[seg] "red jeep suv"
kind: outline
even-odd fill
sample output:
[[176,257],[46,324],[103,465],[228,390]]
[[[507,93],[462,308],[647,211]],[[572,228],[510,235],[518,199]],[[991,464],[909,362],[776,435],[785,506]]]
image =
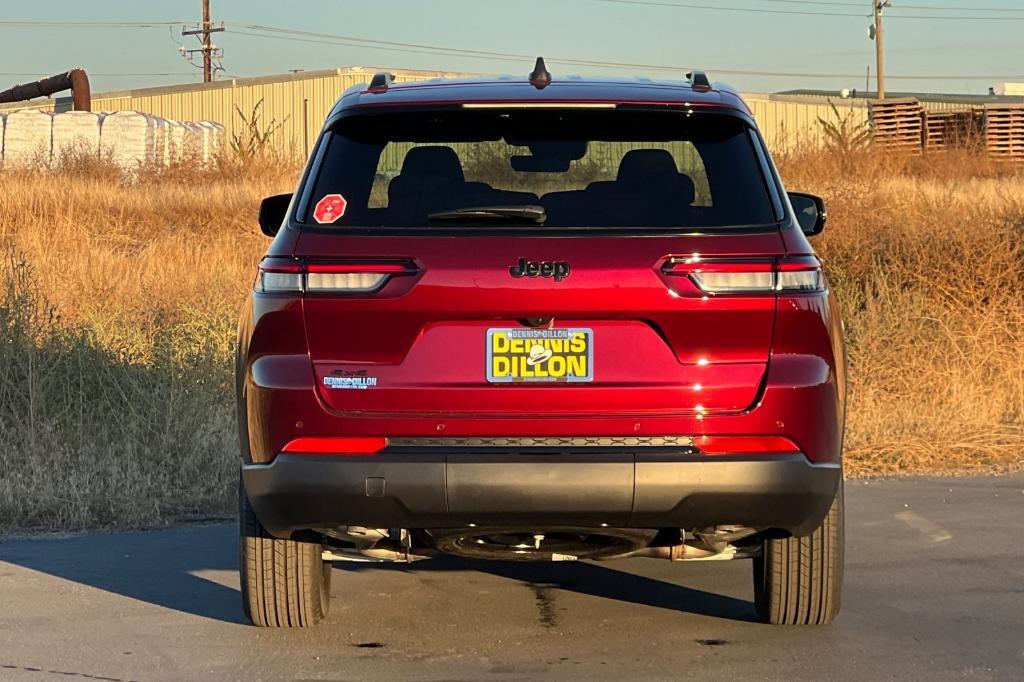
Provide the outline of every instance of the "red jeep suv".
[[273,237],[240,322],[236,375],[242,465],[240,490],[241,584],[246,613],[257,626],[312,626],[327,612],[332,561],[408,561],[443,555],[518,561],[567,561],[642,556],[681,560],[752,558],[756,612],[764,622],[785,624],[828,624],[839,610],[843,560],[842,442],[846,376],[837,304],[806,236],[820,232],[827,218],[820,198],[785,191],[749,108],[735,91],[694,71],[685,80],[551,78],[541,59],[531,76],[395,84],[387,73],[344,93],[329,115],[295,194],[268,197],[259,209],[262,230]]

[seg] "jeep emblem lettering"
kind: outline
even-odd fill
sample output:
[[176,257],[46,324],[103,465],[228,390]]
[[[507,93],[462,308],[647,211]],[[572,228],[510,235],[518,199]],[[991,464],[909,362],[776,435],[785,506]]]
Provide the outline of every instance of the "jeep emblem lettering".
[[550,277],[557,282],[568,277],[571,269],[570,264],[566,261],[530,261],[525,258],[519,258],[518,263],[508,269],[510,274],[513,278],[528,277]]

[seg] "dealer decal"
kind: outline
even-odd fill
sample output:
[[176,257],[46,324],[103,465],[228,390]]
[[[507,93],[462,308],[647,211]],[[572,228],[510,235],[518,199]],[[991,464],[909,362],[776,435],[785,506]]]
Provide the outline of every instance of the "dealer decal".
[[377,385],[378,377],[366,376],[326,376],[323,380],[325,387],[333,389],[364,390]]
[[317,223],[324,224],[330,224],[335,222],[344,215],[347,207],[347,200],[340,194],[328,194],[319,200],[315,206],[313,216]]
[[552,329],[494,328],[487,330],[486,346],[487,366],[487,381],[494,383],[525,382],[587,382],[593,380],[593,333],[591,329],[578,328]]

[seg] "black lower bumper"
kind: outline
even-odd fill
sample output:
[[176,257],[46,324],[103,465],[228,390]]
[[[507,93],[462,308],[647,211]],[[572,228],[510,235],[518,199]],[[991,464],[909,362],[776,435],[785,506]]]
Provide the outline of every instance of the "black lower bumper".
[[548,527],[553,526],[665,528],[694,528],[731,524],[763,529],[781,529],[796,535],[810,534],[826,515],[842,475],[838,464],[812,464],[801,454],[765,457],[664,455],[635,452],[576,453],[503,455],[494,453],[437,451],[354,457],[279,455],[271,464],[243,466],[243,482],[256,515],[270,532],[282,538],[297,530],[352,525],[385,528],[435,528],[467,525]]

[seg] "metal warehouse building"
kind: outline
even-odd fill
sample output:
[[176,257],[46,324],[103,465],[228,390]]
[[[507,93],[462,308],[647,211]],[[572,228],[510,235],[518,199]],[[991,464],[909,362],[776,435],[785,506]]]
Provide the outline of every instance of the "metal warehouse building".
[[[397,81],[403,82],[467,76],[473,74],[353,66],[334,69],[219,81],[206,84],[191,84],[100,93],[92,97],[94,111],[139,111],[170,119],[185,121],[213,120],[224,125],[229,139],[245,125],[240,113],[248,118],[262,99],[261,122],[264,126],[274,119],[283,125],[273,136],[276,144],[299,153],[306,153],[317,135],[325,117],[342,92],[351,86],[369,81],[375,72],[385,70],[394,73]],[[797,144],[821,141],[819,118],[834,119],[834,113],[824,98],[809,99],[796,96],[746,94],[746,98],[757,119],[768,144],[777,150]],[[71,97],[1,105],[0,111],[28,108],[59,111],[71,110]],[[859,121],[867,121],[867,110],[863,101],[835,99],[841,114],[853,116]]]

